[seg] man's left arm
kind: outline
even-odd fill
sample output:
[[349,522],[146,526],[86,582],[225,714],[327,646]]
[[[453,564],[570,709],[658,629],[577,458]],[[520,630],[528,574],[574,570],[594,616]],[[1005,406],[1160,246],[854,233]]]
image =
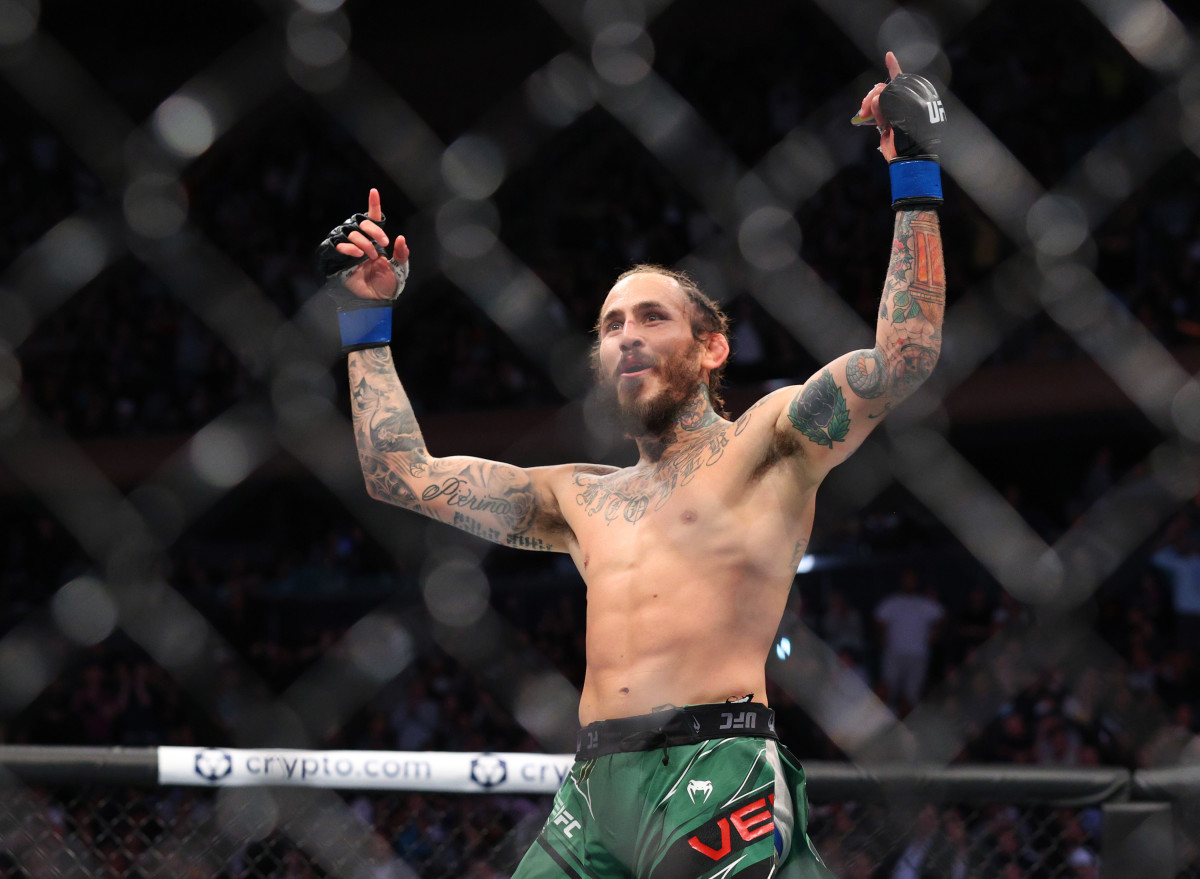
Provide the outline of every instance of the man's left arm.
[[793,392],[776,423],[779,434],[796,442],[816,480],[855,451],[884,416],[929,377],[940,354],[946,289],[941,233],[936,209],[941,201],[940,175],[934,153],[944,115],[935,123],[929,122],[942,111],[935,89],[925,79],[902,73],[891,52],[886,59],[892,82],[878,84],[866,97],[855,121],[877,125],[881,136],[880,150],[889,161],[893,185],[893,206],[896,210],[891,256],[878,312],[875,347],[844,354],[821,369]]

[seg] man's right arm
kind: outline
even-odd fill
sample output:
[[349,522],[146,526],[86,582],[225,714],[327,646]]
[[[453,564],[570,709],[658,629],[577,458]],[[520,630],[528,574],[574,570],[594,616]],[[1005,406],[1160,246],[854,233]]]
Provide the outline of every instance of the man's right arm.
[[389,347],[377,347],[349,353],[349,371],[355,438],[369,496],[409,509],[496,543],[523,549],[566,552],[569,533],[549,484],[553,468],[525,469],[501,463],[463,456],[436,458],[429,454],[410,402],[396,372]]
[[[335,227],[318,248],[318,261],[324,276],[335,283],[343,350],[347,351],[355,437],[368,492],[374,498],[404,507],[497,543],[522,549],[567,551],[572,533],[561,515],[552,486],[569,474],[560,467],[524,469],[505,464],[465,457],[433,458],[428,452],[410,402],[397,375],[390,350],[392,305],[403,289],[408,272],[409,249],[403,235],[391,243],[382,227],[384,220],[379,191],[373,188],[368,195],[368,210]],[[389,243],[394,245],[390,257],[385,250]]]

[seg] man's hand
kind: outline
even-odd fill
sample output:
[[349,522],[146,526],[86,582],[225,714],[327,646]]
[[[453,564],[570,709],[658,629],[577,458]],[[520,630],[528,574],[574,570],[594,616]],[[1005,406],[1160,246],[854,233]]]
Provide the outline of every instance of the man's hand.
[[[859,112],[851,121],[856,126],[874,125],[880,133],[880,151],[889,162],[897,156],[894,132],[891,125],[884,116],[880,108],[880,96],[889,83],[883,82],[875,85],[863,99]],[[884,57],[890,81],[902,72],[894,53],[888,51]]]
[[936,208],[942,204],[942,188],[938,154],[947,115],[935,85],[920,75],[903,73],[893,53],[887,52],[885,61],[890,77],[889,82],[876,84],[863,99],[859,112],[850,122],[857,125],[874,124],[880,134],[880,151],[889,162],[889,174],[892,182],[893,208],[897,210]]
[[366,214],[356,214],[332,230],[318,248],[318,259],[323,273],[330,278],[336,277],[342,286],[355,297],[367,300],[392,300],[398,296],[408,275],[409,250],[403,235],[396,238],[390,259],[386,250],[389,240],[382,226],[384,219],[378,189],[371,188],[369,195],[369,206]]

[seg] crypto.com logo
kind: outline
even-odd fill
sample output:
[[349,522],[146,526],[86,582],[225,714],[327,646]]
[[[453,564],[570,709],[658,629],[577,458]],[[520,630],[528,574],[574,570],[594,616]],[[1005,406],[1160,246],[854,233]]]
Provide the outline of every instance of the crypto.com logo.
[[233,766],[231,756],[221,749],[213,748],[207,748],[197,752],[195,756],[194,767],[196,774],[210,782],[215,783],[231,774]]
[[504,782],[507,776],[507,767],[504,760],[493,755],[485,754],[471,760],[470,779],[485,789],[494,787]]

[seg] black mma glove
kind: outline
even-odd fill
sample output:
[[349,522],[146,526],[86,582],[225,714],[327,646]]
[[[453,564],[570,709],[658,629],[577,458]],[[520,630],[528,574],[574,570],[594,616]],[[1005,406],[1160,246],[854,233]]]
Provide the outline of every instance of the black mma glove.
[[[386,257],[397,280],[397,288],[392,298],[387,300],[366,299],[353,294],[344,287],[346,278],[361,264],[367,261],[367,256],[352,257],[339,252],[335,247],[341,243],[350,243],[348,236],[353,231],[362,232],[361,223],[369,219],[366,214],[356,213],[333,229],[317,248],[318,271],[331,283],[326,288],[336,303],[343,353],[375,347],[386,347],[390,342],[393,304],[402,291],[409,273],[408,262],[398,263],[388,255],[386,249],[363,232],[380,256]],[[382,217],[375,223],[382,228],[387,219]]]
[[889,169],[892,184],[893,210],[909,210],[941,206],[943,202],[940,169],[937,152],[946,118],[944,107],[933,84],[922,76],[900,72],[889,82],[879,96],[880,113],[893,129],[897,158],[890,160]]

